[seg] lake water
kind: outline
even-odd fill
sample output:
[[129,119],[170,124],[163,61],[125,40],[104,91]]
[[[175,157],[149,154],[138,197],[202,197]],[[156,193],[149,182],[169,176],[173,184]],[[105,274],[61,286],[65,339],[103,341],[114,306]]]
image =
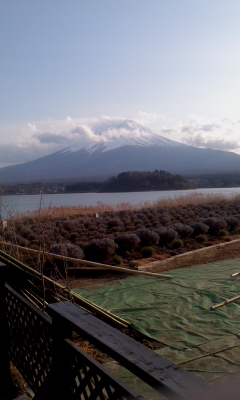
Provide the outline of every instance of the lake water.
[[230,196],[234,194],[240,194],[240,187],[237,188],[221,188],[189,190],[167,191],[138,192],[116,193],[84,193],[62,194],[30,195],[3,196],[1,199],[1,214],[3,218],[19,213],[20,214],[33,211],[39,209],[53,207],[68,206],[68,207],[81,205],[86,206],[96,206],[99,202],[104,204],[115,205],[122,203],[128,203],[132,205],[135,205],[146,202],[152,203],[160,199],[178,197],[196,193],[209,194],[222,194],[226,196]]

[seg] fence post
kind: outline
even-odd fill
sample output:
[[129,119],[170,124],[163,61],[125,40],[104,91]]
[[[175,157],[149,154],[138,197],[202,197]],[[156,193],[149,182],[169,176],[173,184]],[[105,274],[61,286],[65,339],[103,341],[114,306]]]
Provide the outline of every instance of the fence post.
[[55,389],[57,392],[57,399],[61,399],[65,400],[71,398],[69,384],[69,377],[70,369],[66,357],[66,353],[64,350],[64,339],[68,338],[72,339],[72,331],[69,326],[66,319],[60,312],[58,315],[53,316],[52,321],[53,348],[53,372],[56,380],[57,386],[55,384]]
[[[67,360],[64,349],[64,339],[72,337],[72,330],[65,317],[60,312],[58,315],[54,315],[52,319],[52,337],[53,341],[52,348],[52,369],[46,380],[42,385],[39,391],[35,395],[34,399],[39,400],[50,400],[55,399],[62,400],[71,399],[70,376],[70,369]],[[47,307],[47,312],[51,311]],[[49,313],[51,316],[51,312]]]
[[18,392],[18,389],[13,380],[10,369],[10,363],[8,351],[9,349],[9,339],[8,330],[7,315],[6,292],[5,285],[7,270],[7,266],[0,261],[0,314],[1,328],[2,338],[0,344],[0,361],[1,379],[0,394],[1,398],[8,399],[12,399],[16,397]]

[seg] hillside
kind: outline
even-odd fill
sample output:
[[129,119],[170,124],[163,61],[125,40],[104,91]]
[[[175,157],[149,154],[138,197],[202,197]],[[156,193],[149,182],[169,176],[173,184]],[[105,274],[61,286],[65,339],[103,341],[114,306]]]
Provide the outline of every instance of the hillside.
[[133,172],[129,171],[127,172],[123,172],[114,177],[109,178],[108,181],[100,182],[82,182],[66,185],[65,190],[66,193],[79,192],[127,192],[149,191],[172,190],[177,190],[190,189],[195,186],[184,179],[184,178],[179,175],[175,176],[171,174],[164,171],[159,171],[155,170],[154,172]]
[[[97,143],[91,143],[87,146],[81,147],[81,143],[76,143],[76,146],[62,150],[41,158],[21,164],[0,168],[0,183],[26,183],[40,181],[48,182],[53,181],[57,182],[93,180],[94,179],[121,173],[123,171],[146,171],[165,170],[172,174],[211,174],[227,172],[240,172],[240,155],[230,152],[189,146],[176,142],[155,134],[148,129],[130,121],[127,121],[119,126],[110,128],[115,136],[111,136],[108,142],[101,142],[101,132],[98,134],[99,138]],[[125,136],[121,138],[121,133],[124,128]],[[125,135],[127,130],[128,136]]]
[[116,177],[110,178],[101,191],[104,192],[109,192],[148,191],[168,190],[189,189],[194,187],[192,185],[179,175],[173,175],[164,171],[159,171],[155,170],[154,172],[124,172],[120,174]]

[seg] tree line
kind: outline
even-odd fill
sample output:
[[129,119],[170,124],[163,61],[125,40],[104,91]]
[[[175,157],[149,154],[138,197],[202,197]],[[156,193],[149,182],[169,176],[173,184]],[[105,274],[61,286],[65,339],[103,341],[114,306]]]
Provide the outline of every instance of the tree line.
[[123,172],[103,182],[82,182],[66,185],[65,190],[66,193],[75,192],[121,192],[144,191],[176,190],[181,190],[194,188],[194,185],[179,175],[173,175],[163,170],[157,171],[131,171]]

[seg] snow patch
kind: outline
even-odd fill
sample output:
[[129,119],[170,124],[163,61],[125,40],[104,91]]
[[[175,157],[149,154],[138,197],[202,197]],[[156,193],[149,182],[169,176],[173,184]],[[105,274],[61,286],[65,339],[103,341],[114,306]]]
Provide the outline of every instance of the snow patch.
[[77,143],[70,147],[72,151],[84,150],[90,154],[94,152],[103,152],[118,148],[126,145],[137,146],[143,146],[148,147],[152,146],[169,147],[190,147],[184,144],[170,140],[162,136],[154,134],[150,129],[146,128],[139,124],[133,121],[129,120],[119,121],[107,126],[101,130],[96,130],[95,134],[97,137],[97,142],[94,140],[90,140],[89,143],[82,147]]

